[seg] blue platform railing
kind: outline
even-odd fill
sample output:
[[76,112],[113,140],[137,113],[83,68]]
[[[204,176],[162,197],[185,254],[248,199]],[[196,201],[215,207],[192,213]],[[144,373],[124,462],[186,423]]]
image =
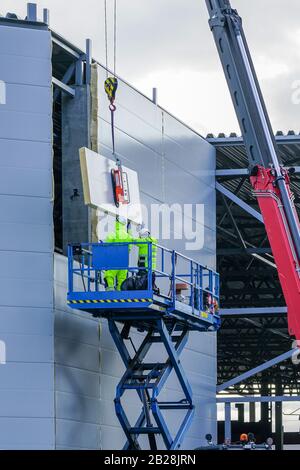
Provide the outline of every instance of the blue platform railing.
[[[220,326],[220,318],[218,314],[219,288],[219,275],[211,269],[175,251],[149,242],[136,241],[134,242],[78,244],[68,246],[69,280],[68,303],[71,308],[84,310],[90,312],[95,316],[104,316],[107,320],[112,338],[125,366],[125,371],[117,387],[114,401],[116,414],[126,437],[125,450],[141,449],[140,437],[148,436],[150,450],[156,450],[160,438],[167,450],[178,450],[191,423],[195,412],[192,389],[180,358],[182,352],[187,342],[190,331],[216,331]],[[127,279],[145,278],[140,285],[140,290],[105,290],[104,279],[109,270],[111,279],[117,271],[127,271]],[[142,406],[140,414],[135,422],[128,417],[123,402],[124,394],[135,392]],[[161,399],[161,393],[171,373],[176,375],[181,393],[179,398],[177,389],[175,396],[168,392],[168,401]],[[148,355],[150,349],[156,348],[158,344],[165,351],[152,362]],[[147,246],[147,255],[142,267],[139,262],[139,251],[143,245]],[[145,333],[142,339],[130,336],[131,327]],[[169,428],[169,416],[173,413],[176,417],[177,426]]]
[[[207,311],[212,314],[217,314],[219,299],[219,274],[213,270],[175,251],[150,242],[135,241],[131,242],[109,243],[88,243],[68,245],[68,265],[69,271],[68,300],[94,301],[99,300],[100,304],[96,307],[102,308],[101,300],[115,302],[132,298],[133,294],[138,299],[152,299],[157,293],[164,298],[170,309],[175,309],[177,302],[181,302],[191,307],[192,313],[199,311]],[[144,275],[147,274],[147,281],[142,290],[105,291],[104,280],[106,271],[126,271],[128,276],[136,278],[142,270]],[[147,262],[145,267],[138,267],[138,246],[147,245]],[[179,283],[186,289],[179,298],[176,291]],[[156,248],[156,266],[152,266],[152,253]]]

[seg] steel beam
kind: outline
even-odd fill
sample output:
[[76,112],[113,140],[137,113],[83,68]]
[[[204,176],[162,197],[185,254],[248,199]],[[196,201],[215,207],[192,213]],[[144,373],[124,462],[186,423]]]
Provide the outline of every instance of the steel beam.
[[241,397],[218,397],[216,401],[219,403],[258,403],[281,402],[300,402],[300,396],[245,396]]
[[218,386],[217,387],[217,393],[223,391],[232,386],[244,381],[253,376],[269,368],[290,358],[295,354],[299,353],[299,348],[295,348],[291,350],[264,363],[259,366],[252,369],[226,382]]
[[248,308],[226,309],[221,309],[220,312],[221,316],[226,317],[246,316],[257,315],[261,316],[262,315],[271,315],[286,314],[287,312],[287,307],[270,307],[258,308],[252,307],[254,308]]
[[75,97],[75,90],[61,81],[57,79],[54,77],[52,77],[52,81],[53,85],[68,95],[73,98]]
[[272,250],[269,248],[241,248],[243,247],[234,249],[236,248],[221,249],[217,250],[217,255],[220,256],[228,256],[245,255],[266,254],[272,254]]
[[232,177],[247,176],[249,175],[249,171],[246,167],[246,169],[220,169],[215,172],[216,177]]
[[237,236],[240,240],[240,242],[243,248],[243,250],[247,249],[247,247],[242,234],[238,227],[228,203],[226,198],[222,193],[223,204],[224,202],[225,207],[233,226]]
[[[222,137],[207,137],[206,140],[211,144],[217,148],[220,147],[244,146],[244,142],[241,136],[232,137],[223,135]],[[290,144],[300,144],[300,135],[289,135],[277,136],[275,137],[277,144],[287,145]]]
[[62,41],[58,36],[53,34],[53,31],[52,33],[52,42],[60,47],[69,55],[77,59],[80,59],[80,53],[72,48],[71,45],[68,44]]
[[[233,177],[248,176],[250,173],[248,168],[245,168],[241,169],[217,169],[215,172],[216,177]],[[298,166],[292,166],[293,169],[294,167],[295,173],[295,174],[299,174],[300,172],[300,167]],[[290,168],[291,167],[286,167],[286,169]]]
[[[61,82],[67,85],[74,73],[75,68],[75,64],[73,62],[67,70],[62,79]],[[53,99],[54,103],[57,100],[61,91],[62,90],[58,87],[57,87],[54,92]]]
[[263,223],[263,218],[261,214],[250,206],[250,205],[246,203],[230,191],[220,184],[220,183],[216,182],[216,188],[220,193],[224,195],[240,207],[262,223]]

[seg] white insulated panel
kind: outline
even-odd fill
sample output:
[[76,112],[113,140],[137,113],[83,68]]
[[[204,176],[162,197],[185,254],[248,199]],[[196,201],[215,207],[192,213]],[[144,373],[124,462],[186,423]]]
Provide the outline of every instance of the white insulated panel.
[[124,204],[117,208],[114,201],[111,171],[116,168],[116,164],[112,161],[86,148],[80,149],[80,161],[84,194],[85,204],[92,206],[110,214],[124,216],[129,220],[137,224],[142,224],[140,201],[139,186],[138,176],[136,172],[125,166],[122,167],[122,171],[127,175],[129,191],[129,204]]

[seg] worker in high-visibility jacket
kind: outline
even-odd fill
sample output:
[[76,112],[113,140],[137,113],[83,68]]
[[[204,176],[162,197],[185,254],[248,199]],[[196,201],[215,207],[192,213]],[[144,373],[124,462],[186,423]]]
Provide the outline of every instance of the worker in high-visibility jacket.
[[[120,217],[116,219],[115,227],[115,231],[107,236],[105,240],[106,243],[113,243],[132,242],[133,240],[132,236],[128,233],[127,226],[127,220]],[[111,291],[115,290],[120,291],[123,283],[126,280],[128,272],[127,270],[107,270],[104,275],[105,285],[107,291]],[[131,245],[129,245],[128,249],[131,250]]]
[[[152,269],[152,282],[153,288],[157,289],[155,285],[155,273],[157,262],[157,239],[151,236],[149,229],[143,227],[139,232],[139,238],[140,239],[136,240],[138,249],[138,258],[139,276],[146,276],[147,274],[148,263],[149,253],[149,243],[151,243],[152,249],[151,263]],[[142,242],[144,243],[137,243]]]

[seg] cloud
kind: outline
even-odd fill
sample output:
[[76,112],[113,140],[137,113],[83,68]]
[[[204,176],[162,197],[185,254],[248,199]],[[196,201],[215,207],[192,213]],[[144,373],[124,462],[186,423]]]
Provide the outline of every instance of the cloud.
[[[204,0],[117,0],[118,8],[118,41],[117,72],[127,81],[148,95],[153,85],[159,88],[159,103],[199,130],[208,129],[214,133],[221,132],[238,131],[238,126],[226,87],[221,66],[211,32],[208,26],[208,15]],[[250,0],[232,0],[232,6],[238,10],[243,19],[244,27],[249,45],[274,126],[281,129],[298,128],[299,108],[291,103],[291,82],[300,78],[300,31],[299,27],[300,7],[300,0]],[[105,57],[103,1],[95,0],[64,2],[60,0],[38,0],[39,8],[48,7],[50,11],[51,27],[83,49],[86,37],[93,39],[93,56],[103,63]],[[26,0],[1,0],[1,12],[14,11],[24,16],[26,12]],[[112,12],[113,0],[107,0],[109,13],[109,45],[110,65],[112,62]],[[193,105],[191,106],[185,83],[193,83]]]

